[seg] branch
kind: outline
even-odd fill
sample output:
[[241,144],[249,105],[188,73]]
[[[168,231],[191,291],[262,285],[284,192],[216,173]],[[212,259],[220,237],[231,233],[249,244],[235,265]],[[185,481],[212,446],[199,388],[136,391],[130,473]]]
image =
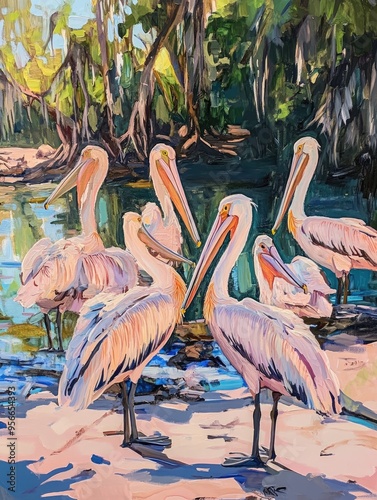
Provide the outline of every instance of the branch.
[[[143,66],[142,76],[140,82],[140,88],[146,84],[145,79],[150,76],[155,60],[160,50],[165,44],[172,30],[183,20],[183,16],[186,6],[186,2],[182,0],[179,5],[175,4],[171,15],[161,31],[156,38],[147,56]],[[118,138],[120,144],[132,135],[128,131]],[[130,119],[130,123],[132,117],[134,118],[137,111],[134,107]]]
[[[6,73],[3,69],[0,69],[0,79],[12,86],[19,92],[23,94],[31,99],[31,101],[36,100],[41,104],[43,100],[42,96],[31,91],[20,84],[13,79],[11,75]],[[59,111],[50,104],[45,103],[45,105],[49,114],[56,124],[59,120],[61,122],[63,127],[72,130],[74,127],[74,123],[72,119],[64,115],[59,115]],[[29,105],[31,104],[29,101]]]

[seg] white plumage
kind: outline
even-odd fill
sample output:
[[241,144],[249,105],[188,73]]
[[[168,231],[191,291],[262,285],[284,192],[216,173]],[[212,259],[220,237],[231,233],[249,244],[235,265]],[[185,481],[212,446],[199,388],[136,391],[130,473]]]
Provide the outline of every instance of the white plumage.
[[130,377],[133,382],[137,382],[145,365],[160,350],[172,333],[177,317],[177,312],[172,298],[161,290],[158,286],[153,285],[149,287],[136,287],[125,294],[101,294],[84,305],[66,356],[66,363],[59,387],[59,405],[67,403],[76,409],[85,409],[114,383],[118,383]]
[[[67,310],[78,313],[86,299],[94,296],[102,291],[123,291],[136,285],[138,277],[136,262],[129,252],[118,248],[105,249],[97,230],[95,215],[95,205],[98,192],[106,176],[108,169],[108,155],[101,147],[88,146],[82,151],[78,163],[57,187],[46,202],[46,205],[77,185],[77,189],[82,235],[68,239],[62,239],[54,243],[48,237],[38,241],[28,252],[23,261],[21,271],[21,285],[15,300],[21,303],[24,308],[38,305],[45,314],[56,308],[60,314]],[[61,325],[58,321],[59,348],[63,350]],[[49,346],[52,349],[52,341],[47,327]]]
[[284,311],[278,308],[261,304],[252,299],[245,299],[239,303],[234,299],[230,299],[228,305],[216,305],[209,320],[209,327],[220,347],[231,363],[244,378],[253,396],[260,392],[261,388],[267,388],[280,394],[293,396],[315,411],[328,415],[339,412],[340,408],[338,401],[339,391],[339,384],[335,375],[331,370],[327,356],[321,349],[317,341],[303,321],[290,311]]
[[162,217],[161,211],[155,203],[148,202],[142,210],[142,220],[149,232],[164,246],[180,254],[182,250],[182,237],[181,228],[177,218],[174,212],[170,212],[168,216]]
[[[137,263],[153,278],[153,284],[149,287],[135,287],[127,292],[119,294],[109,294],[103,293],[85,303],[66,354],[66,363],[59,385],[59,404],[72,406],[76,409],[84,409],[95,400],[108,388],[115,383],[122,383],[128,379],[135,385],[146,365],[168,340],[176,324],[181,318],[181,305],[186,288],[183,281],[173,268],[151,256],[144,241],[149,238],[148,247],[153,249],[156,242],[149,235],[142,225],[141,217],[133,213],[127,213],[124,217],[124,233],[126,245],[137,258]],[[133,411],[133,395],[128,402],[124,401],[125,419],[130,419],[132,429],[130,437],[125,425],[124,445],[137,440],[136,422]],[[178,258],[175,254],[171,253],[171,258]],[[143,230],[143,239],[139,236]]]
[[[161,209],[154,203],[148,202],[142,210],[142,219],[143,223],[151,235],[164,246],[177,253],[181,253],[182,243],[182,236],[181,227],[174,210],[176,208],[196,245],[200,246],[200,240],[197,228],[190,210],[187,200],[180,178],[176,162],[176,155],[173,148],[164,144],[157,144],[151,151],[149,156],[150,174],[158,201],[160,202]],[[159,257],[159,259],[165,262],[168,260]]]
[[337,303],[340,303],[343,288],[343,302],[347,303],[349,289],[349,274],[352,269],[362,269],[377,270],[377,231],[366,225],[364,221],[353,218],[333,218],[317,216],[306,216],[304,208],[304,204],[309,185],[314,175],[318,162],[320,148],[318,143],[313,137],[305,137],[296,141],[294,148],[294,155],[288,180],[275,223],[271,233],[275,234],[280,225],[286,212],[288,211],[288,229],[308,257],[322,266],[332,270],[338,279]]
[[283,262],[271,238],[266,235],[261,235],[256,238],[253,246],[254,264],[255,271],[259,286],[260,294],[259,299],[262,303],[276,306],[280,308],[291,310],[300,317],[315,318],[329,318],[332,313],[332,305],[327,296],[335,292],[328,284],[323,273],[315,263],[306,257],[296,256],[289,265]]
[[291,395],[319,413],[329,415],[339,412],[340,408],[339,400],[340,390],[337,378],[330,368],[329,361],[309,329],[300,318],[290,311],[285,311],[276,307],[259,303],[249,297],[240,302],[229,296],[228,283],[231,271],[245,245],[252,222],[252,213],[251,200],[243,195],[232,195],[223,199],[219,207],[218,215],[213,225],[187,290],[183,307],[187,307],[192,301],[205,274],[228,234],[230,234],[230,241],[215,269],[206,294],[203,311],[204,317],[214,338],[230,362],[245,380],[255,401],[254,420],[254,437],[251,457],[233,458],[226,461],[224,466],[262,465],[259,453],[260,395],[261,388],[269,388],[272,392],[274,400],[272,414],[272,428],[269,458],[275,458],[274,444],[278,401],[281,395]]

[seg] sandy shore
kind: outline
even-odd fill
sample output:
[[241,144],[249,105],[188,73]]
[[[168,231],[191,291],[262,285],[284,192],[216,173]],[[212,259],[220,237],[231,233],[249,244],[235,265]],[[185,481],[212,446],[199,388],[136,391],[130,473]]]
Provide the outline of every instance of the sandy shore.
[[[199,401],[185,402],[175,399],[149,404],[141,401],[154,399],[149,396],[140,396],[136,407],[139,430],[145,434],[158,433],[171,436],[172,448],[151,450],[140,445],[134,449],[120,448],[121,435],[104,435],[108,431],[121,431],[122,421],[120,401],[113,395],[106,395],[85,411],[77,412],[57,406],[56,386],[47,391],[31,394],[25,399],[20,398],[17,410],[17,495],[9,498],[28,498],[121,499],[192,500],[198,498],[213,498],[225,500],[275,498],[319,500],[365,498],[377,498],[377,426],[346,416],[323,419],[314,412],[294,405],[281,404],[279,413],[276,463],[268,463],[263,469],[225,468],[220,464],[232,452],[249,453],[252,439],[252,402],[244,388],[203,392]],[[343,389],[351,396],[377,410],[376,398],[377,374],[377,342],[366,345],[355,345],[345,353],[340,350],[328,351],[332,367],[337,371]],[[261,437],[261,445],[267,448],[269,440],[269,414],[271,406],[264,395]],[[0,439],[2,443],[0,458],[6,461],[7,419],[2,418]],[[1,483],[3,487],[9,465],[5,461],[1,465]]]
[[19,181],[23,181],[25,170],[34,168],[47,160],[55,150],[49,146],[45,145],[40,148],[26,148],[12,147],[8,148],[6,147],[0,148],[0,183],[13,183]]

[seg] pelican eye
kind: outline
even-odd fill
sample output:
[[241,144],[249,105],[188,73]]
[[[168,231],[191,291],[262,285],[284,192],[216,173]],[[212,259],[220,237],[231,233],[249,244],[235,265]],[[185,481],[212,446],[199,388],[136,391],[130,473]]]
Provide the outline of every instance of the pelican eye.
[[304,145],[300,144],[297,149],[297,152],[301,152],[303,150],[303,146]]
[[222,212],[229,212],[230,206],[229,204],[228,204],[224,206],[222,210]]
[[264,244],[260,244],[261,249],[264,249],[262,250],[266,249],[266,246]]
[[140,217],[138,217],[137,220],[138,222],[142,222],[142,218]]

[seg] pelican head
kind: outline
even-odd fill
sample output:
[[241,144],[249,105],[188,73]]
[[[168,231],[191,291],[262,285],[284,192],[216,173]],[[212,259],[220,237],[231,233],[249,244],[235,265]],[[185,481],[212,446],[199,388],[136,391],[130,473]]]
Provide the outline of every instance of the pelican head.
[[260,235],[255,240],[253,248],[253,252],[256,270],[259,268],[262,272],[270,287],[272,289],[274,279],[280,277],[292,285],[303,289],[306,294],[307,290],[307,287],[290,269],[283,261],[280,256],[271,238],[266,235]]
[[44,203],[46,209],[51,203],[76,186],[79,205],[81,205],[84,193],[90,188],[93,193],[97,194],[99,189],[106,177],[109,165],[107,152],[102,148],[97,146],[86,146],[82,151],[76,164],[73,168],[63,179]]
[[302,194],[303,198],[305,196],[308,185],[314,174],[318,161],[318,151],[320,150],[320,146],[316,139],[309,137],[305,137],[298,140],[294,145],[294,155],[292,162],[289,176],[282,201],[280,207],[279,212],[272,230],[272,234],[275,234],[281,223],[285,214],[288,209],[294,194],[299,185],[305,180],[305,190]]
[[123,224],[124,236],[126,245],[130,250],[133,255],[135,251],[135,256],[137,259],[137,249],[135,245],[135,240],[141,242],[149,249],[157,253],[162,257],[169,260],[177,262],[184,262],[194,267],[194,263],[180,254],[174,252],[157,241],[148,231],[142,222],[142,217],[138,214],[133,212],[129,212],[123,215]]
[[229,233],[231,241],[239,230],[240,246],[242,250],[247,238],[252,221],[252,207],[257,208],[251,199],[241,194],[235,194],[224,198],[219,204],[218,213],[205,244],[202,252],[187,290],[183,305],[182,304],[183,312],[189,306],[196,294],[198,289],[212,262],[219,251]]
[[182,186],[177,167],[176,160],[176,155],[173,148],[164,144],[158,144],[151,150],[149,158],[150,168],[150,173],[157,196],[163,207],[165,198],[168,196],[172,201],[197,247],[201,245],[199,234],[187,201],[185,193]]

